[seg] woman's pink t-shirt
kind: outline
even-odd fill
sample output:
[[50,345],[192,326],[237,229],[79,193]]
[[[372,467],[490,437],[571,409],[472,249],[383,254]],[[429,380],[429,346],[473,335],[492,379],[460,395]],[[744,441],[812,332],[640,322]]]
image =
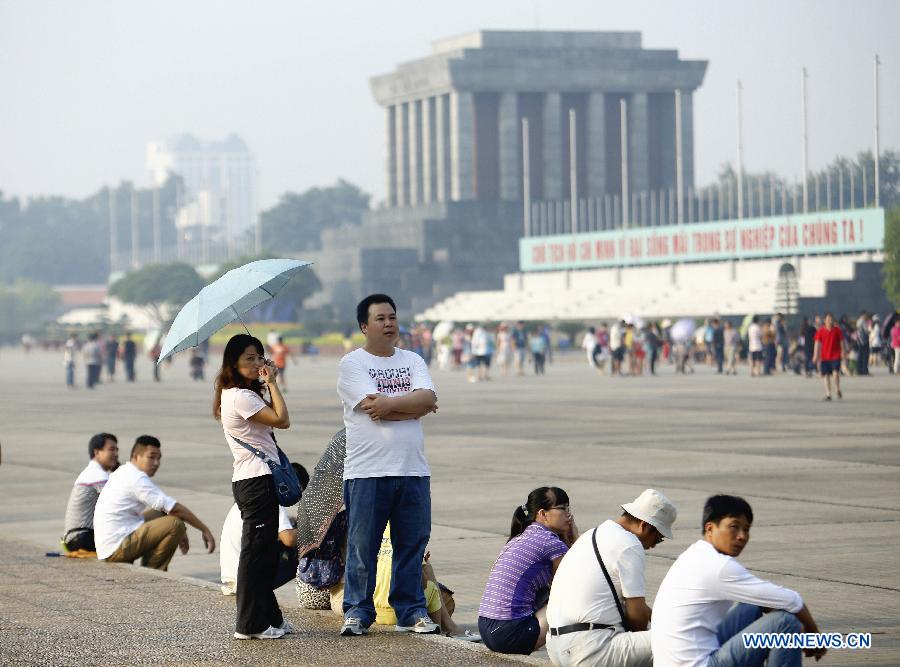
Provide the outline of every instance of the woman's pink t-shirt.
[[235,437],[255,447],[275,461],[279,460],[277,448],[271,427],[248,420],[267,405],[256,393],[248,389],[232,388],[221,391],[221,420],[225,436],[234,458],[232,482],[272,474],[265,462],[235,441]]

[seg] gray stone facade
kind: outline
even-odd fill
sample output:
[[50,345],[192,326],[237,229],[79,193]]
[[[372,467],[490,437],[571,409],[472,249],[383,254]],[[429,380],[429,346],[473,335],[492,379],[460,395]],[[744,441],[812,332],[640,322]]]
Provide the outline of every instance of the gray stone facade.
[[621,194],[622,187],[620,100],[626,101],[628,127],[629,183],[632,192],[673,187],[675,176],[675,90],[682,90],[682,104],[685,189],[693,185],[693,143],[691,94],[702,82],[707,62],[680,60],[675,50],[643,50],[638,32],[539,32],[481,31],[435,42],[431,55],[398,66],[395,71],[371,79],[374,98],[385,110],[387,207],[368,213],[362,227],[325,233],[319,271],[325,290],[318,300],[342,310],[369,291],[390,291],[408,316],[457,291],[500,287],[504,274],[518,270],[518,238],[522,235],[523,159],[522,120],[528,119],[530,192],[533,201],[564,199],[570,195],[570,110],[574,110],[577,191],[582,198]]

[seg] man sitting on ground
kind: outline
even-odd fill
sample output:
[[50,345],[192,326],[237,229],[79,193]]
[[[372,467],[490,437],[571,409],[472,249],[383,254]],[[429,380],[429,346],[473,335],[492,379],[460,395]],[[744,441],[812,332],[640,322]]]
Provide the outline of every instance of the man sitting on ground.
[[[164,493],[150,480],[159,468],[161,457],[161,442],[153,436],[143,435],[137,438],[132,449],[130,461],[111,474],[97,501],[94,519],[95,540],[98,558],[110,562],[133,562],[140,557],[142,566],[166,570],[176,548],[180,547],[183,553],[187,553],[189,546],[185,525],[185,521],[200,531],[209,554],[215,550],[215,540],[208,527],[186,507]],[[156,518],[145,520],[144,509],[154,510]]]
[[[617,520],[608,520],[579,538],[561,561],[553,581],[547,611],[550,628],[546,649],[555,666],[586,665],[625,667],[650,667],[653,663],[648,626],[652,612],[646,603],[645,551],[672,537],[671,527],[677,516],[676,508],[663,494],[648,488],[634,502],[622,505],[623,513]],[[614,592],[597,557],[598,552],[614,587]]]
[[91,438],[88,446],[89,462],[76,479],[69,497],[65,514],[64,535],[61,540],[66,551],[72,554],[84,552],[85,557],[96,551],[94,536],[94,513],[99,494],[109,478],[109,473],[119,467],[117,437],[109,433],[98,433]]
[[[750,505],[742,498],[725,495],[709,497],[704,507],[702,521],[703,537],[681,554],[665,576],[655,600],[652,626],[650,631],[655,667],[693,667],[756,666],[781,667],[801,664],[800,648],[745,648],[742,636],[752,633],[819,633],[815,621],[798,593],[753,576],[736,559],[748,544],[753,515]],[[818,659],[826,653],[826,649],[805,650],[807,656]]]

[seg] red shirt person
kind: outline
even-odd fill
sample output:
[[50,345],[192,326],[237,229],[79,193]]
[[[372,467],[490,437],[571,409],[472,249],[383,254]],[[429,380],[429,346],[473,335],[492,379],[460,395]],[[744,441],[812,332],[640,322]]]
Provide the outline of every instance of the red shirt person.
[[834,377],[836,391],[838,399],[843,397],[840,388],[840,371],[844,348],[844,337],[839,327],[834,325],[834,319],[832,313],[825,313],[824,326],[817,330],[814,339],[815,345],[813,359],[814,363],[819,363],[821,373],[823,377],[825,388],[825,395],[824,400],[831,400],[831,377]]

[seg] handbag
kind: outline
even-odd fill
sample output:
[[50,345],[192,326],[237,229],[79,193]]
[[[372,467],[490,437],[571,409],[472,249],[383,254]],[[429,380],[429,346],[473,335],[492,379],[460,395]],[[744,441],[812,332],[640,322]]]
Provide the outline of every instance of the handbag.
[[299,559],[297,574],[298,580],[319,590],[330,588],[339,582],[344,574],[345,563],[342,553],[343,544],[346,539],[347,529],[347,523],[346,512],[342,510],[336,515],[319,547],[310,551]]
[[596,535],[597,529],[594,529],[592,536],[592,541],[595,554],[598,561],[602,569],[604,575],[612,593],[614,601],[619,613],[622,623],[623,628],[627,631],[631,631],[626,620],[622,605],[607,569],[600,555],[596,539]]
[[279,462],[274,461],[257,448],[233,436],[230,436],[239,444],[264,461],[271,471],[279,504],[286,507],[296,504],[301,499],[302,489],[299,480],[286,454],[276,445],[279,457]]

